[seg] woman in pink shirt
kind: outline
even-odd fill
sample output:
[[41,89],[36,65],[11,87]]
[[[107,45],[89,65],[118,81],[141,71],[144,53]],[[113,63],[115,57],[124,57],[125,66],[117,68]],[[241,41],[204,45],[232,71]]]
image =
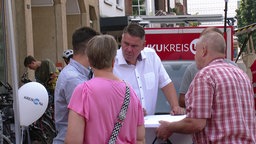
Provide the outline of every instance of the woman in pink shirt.
[[113,69],[114,61],[118,46],[114,38],[109,35],[99,35],[101,36],[96,36],[88,42],[88,46],[86,51],[90,65],[94,73],[94,78],[77,86],[72,95],[69,105],[70,112],[69,110],[68,128],[65,143],[76,144],[105,144],[109,142],[113,130],[118,118],[119,113],[124,102],[126,91],[126,86],[130,87],[130,99],[125,118],[123,122],[117,137],[115,143],[121,144],[128,143],[132,144],[139,143],[145,143],[145,132],[143,110],[139,100],[132,88],[128,84],[121,80],[113,74]]

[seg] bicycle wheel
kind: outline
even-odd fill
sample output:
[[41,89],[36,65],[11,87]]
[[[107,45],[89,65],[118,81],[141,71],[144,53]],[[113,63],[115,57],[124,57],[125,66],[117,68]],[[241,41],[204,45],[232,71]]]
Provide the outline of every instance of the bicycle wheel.
[[25,133],[23,137],[24,137],[23,144],[28,144],[30,140],[31,144],[50,144],[48,143],[47,143],[46,138],[44,136],[43,132],[39,129],[32,126],[30,126],[29,129],[29,133],[27,133],[27,130]]
[[54,120],[53,120],[47,115],[43,115],[42,120],[44,124],[48,126],[53,133],[56,133],[55,125]]
[[47,142],[48,143],[52,143],[53,139],[56,135],[55,128],[52,126],[51,121],[52,121],[51,119],[43,118],[39,121],[38,125],[39,124],[41,125],[40,129],[41,129]]
[[45,140],[48,144],[51,144],[53,140],[53,139],[55,136],[56,135],[55,132],[54,128],[51,126],[50,121],[51,121],[50,119],[46,119],[43,117],[41,117],[41,118],[31,125],[31,127],[32,125],[34,129],[40,130],[40,131],[42,134]]
[[4,123],[3,136],[4,144],[7,143],[7,144],[12,143],[16,142],[15,141],[15,135],[14,131],[12,131],[10,127],[11,127],[11,124],[9,123]]
[[3,144],[13,144],[13,143],[7,136],[3,135],[0,136],[2,138]]

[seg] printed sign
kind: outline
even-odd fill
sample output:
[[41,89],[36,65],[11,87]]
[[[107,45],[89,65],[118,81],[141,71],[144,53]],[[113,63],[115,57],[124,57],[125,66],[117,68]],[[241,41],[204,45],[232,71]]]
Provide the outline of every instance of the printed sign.
[[[146,36],[146,45],[147,47],[155,49],[160,58],[164,61],[167,60],[194,60],[195,50],[195,44],[196,44],[201,32],[206,27],[190,27],[188,28],[145,28]],[[229,60],[233,58],[232,52],[233,54],[233,31],[232,27],[227,27],[227,38],[226,36],[227,46],[226,56]],[[224,27],[217,27],[222,31],[224,31]]]

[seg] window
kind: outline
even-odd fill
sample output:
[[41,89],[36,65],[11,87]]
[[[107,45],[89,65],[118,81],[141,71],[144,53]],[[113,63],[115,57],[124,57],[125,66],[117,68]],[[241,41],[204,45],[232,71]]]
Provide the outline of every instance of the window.
[[112,2],[109,0],[104,0],[104,3],[110,6],[112,6]]
[[122,2],[124,1],[120,0],[116,0],[116,7],[117,9],[122,11],[123,9],[122,3],[123,4]]
[[133,11],[132,15],[137,16],[142,15],[146,15],[146,4],[145,0],[133,0],[132,3],[132,7]]
[[96,28],[96,24],[98,19],[97,18],[95,7],[91,6],[89,6],[89,11],[90,15],[89,13],[90,19],[90,27],[95,28]]

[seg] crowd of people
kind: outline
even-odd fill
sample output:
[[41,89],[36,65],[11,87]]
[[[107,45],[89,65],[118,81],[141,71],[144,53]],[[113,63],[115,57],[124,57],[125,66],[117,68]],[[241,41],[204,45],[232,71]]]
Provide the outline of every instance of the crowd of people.
[[89,27],[82,27],[74,31],[72,38],[72,49],[65,50],[63,53],[63,60],[67,64],[59,74],[51,60],[47,60],[37,61],[34,57],[30,56],[26,57],[24,61],[25,67],[35,70],[35,79],[49,88],[54,96],[55,123],[56,127],[57,135],[53,140],[53,144],[73,143],[135,143],[139,144],[145,143],[145,135],[144,116],[149,115],[154,115],[156,106],[158,90],[161,89],[170,105],[170,115],[186,115],[185,119],[175,122],[160,121],[160,126],[156,129],[156,134],[159,139],[166,140],[174,133],[193,134],[193,143],[197,144],[220,143],[256,143],[256,114],[254,108],[254,95],[251,82],[246,74],[233,62],[225,59],[226,43],[221,31],[214,27],[206,28],[201,34],[196,46],[195,62],[188,67],[183,78],[180,90],[180,96],[178,97],[173,83],[165,69],[158,55],[153,49],[145,47],[145,32],[143,27],[136,23],[131,23],[124,28],[121,41],[121,47],[119,48],[117,43],[113,36],[107,34],[103,35]]

